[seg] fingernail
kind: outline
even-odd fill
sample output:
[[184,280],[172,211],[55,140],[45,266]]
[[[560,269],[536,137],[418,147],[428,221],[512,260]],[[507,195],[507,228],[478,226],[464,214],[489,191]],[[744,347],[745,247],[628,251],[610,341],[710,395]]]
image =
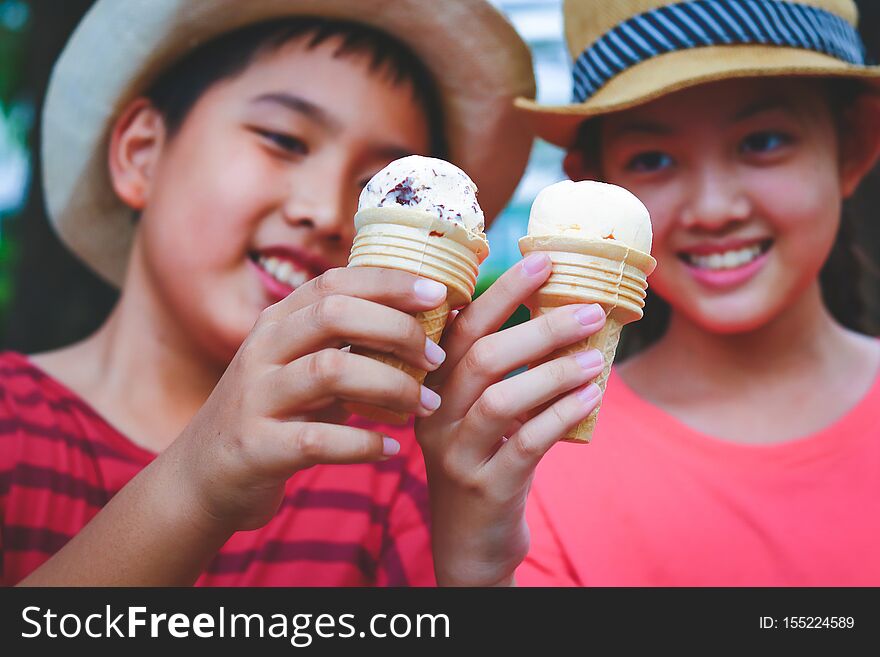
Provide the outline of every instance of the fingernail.
[[605,315],[604,310],[597,304],[593,304],[575,311],[575,317],[579,323],[585,326],[589,326],[598,323]]
[[591,383],[576,393],[576,396],[586,405],[591,405],[595,403],[601,395],[601,391],[595,383]]
[[439,395],[423,385],[421,389],[420,401],[423,408],[430,411],[435,411],[441,406],[441,399]]
[[587,351],[578,353],[574,357],[583,370],[592,370],[602,366],[604,363],[603,355],[597,349]]
[[383,439],[383,448],[382,452],[383,456],[391,456],[395,455],[399,452],[401,447],[398,441],[390,437],[384,436]]
[[447,290],[445,285],[429,279],[420,278],[414,285],[414,290],[417,297],[424,302],[435,303],[439,303],[445,298]]
[[532,253],[525,258],[522,262],[523,270],[529,275],[535,275],[544,271],[550,264],[550,258],[544,253]]
[[425,355],[428,361],[433,364],[438,366],[443,363],[446,357],[445,351],[429,338],[426,338],[425,349]]

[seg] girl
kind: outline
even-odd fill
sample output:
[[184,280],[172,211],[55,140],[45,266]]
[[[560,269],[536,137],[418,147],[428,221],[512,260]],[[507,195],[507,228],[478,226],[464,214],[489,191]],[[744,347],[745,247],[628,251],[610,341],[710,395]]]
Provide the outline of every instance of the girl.
[[880,70],[865,66],[852,1],[817,0],[803,4],[782,1],[600,2],[569,0],[565,7],[566,28],[575,64],[575,104],[551,109],[520,100],[540,135],[568,148],[565,169],[572,179],[597,178],[623,186],[638,195],[651,212],[657,268],[649,280],[652,296],[644,322],[632,326],[644,348],[612,372],[593,444],[587,448],[567,445],[554,449],[539,468],[529,506],[535,545],[518,573],[523,583],[579,585],[877,585],[880,581],[880,520],[874,511],[880,491],[880,343],[859,332],[861,306],[849,227],[841,224],[841,208],[880,153],[880,103],[876,94]]

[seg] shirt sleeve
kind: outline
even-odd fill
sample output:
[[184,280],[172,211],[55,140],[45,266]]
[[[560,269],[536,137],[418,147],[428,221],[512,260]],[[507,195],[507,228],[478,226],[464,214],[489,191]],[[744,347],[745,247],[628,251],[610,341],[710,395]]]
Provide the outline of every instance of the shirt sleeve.
[[384,539],[380,555],[376,584],[380,586],[436,586],[431,548],[429,500],[423,456],[411,426],[407,428],[399,428],[395,431],[386,433],[395,437],[401,444],[401,453],[397,458],[400,464],[399,484],[388,507]]
[[518,586],[553,587],[573,587],[582,585],[564,551],[540,499],[533,490],[530,495],[527,507],[527,521],[530,531],[530,549],[526,558],[516,572],[516,582]]

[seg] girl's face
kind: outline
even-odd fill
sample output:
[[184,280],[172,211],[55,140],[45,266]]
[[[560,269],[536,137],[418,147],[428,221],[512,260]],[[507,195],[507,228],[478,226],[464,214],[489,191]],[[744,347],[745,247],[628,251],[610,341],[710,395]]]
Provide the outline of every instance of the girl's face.
[[703,85],[602,120],[600,166],[603,179],[633,191],[650,210],[654,234],[652,253],[659,263],[649,281],[651,288],[675,309],[706,330],[721,333],[745,332],[763,326],[797,301],[816,280],[836,238],[842,194],[836,123],[819,84],[791,79],[743,79]]
[[196,103],[173,138],[146,152],[148,183],[133,257],[140,258],[158,301],[185,330],[215,357],[230,359],[262,310],[329,268],[345,266],[354,234],[353,221],[359,193],[370,177],[394,159],[411,153],[426,154],[430,146],[426,116],[408,84],[393,84],[379,72],[370,71],[367,55],[332,56],[338,44],[333,39],[311,50],[297,41],[258,59],[239,76],[214,84]]

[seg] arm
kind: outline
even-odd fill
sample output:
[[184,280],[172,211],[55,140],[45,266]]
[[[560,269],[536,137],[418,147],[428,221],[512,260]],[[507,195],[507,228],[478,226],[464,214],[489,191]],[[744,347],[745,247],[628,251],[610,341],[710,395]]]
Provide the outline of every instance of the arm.
[[441,287],[433,298],[424,294],[425,286],[414,286],[418,278],[402,272],[363,268],[330,270],[263,313],[204,406],[175,442],[127,485],[73,540],[21,583],[28,585],[188,585],[195,581],[215,553],[235,531],[259,528],[272,518],[283,498],[285,482],[293,473],[319,463],[351,463],[384,460],[399,450],[400,444],[376,431],[337,424],[348,415],[341,406],[347,400],[425,415],[432,413],[421,405],[421,388],[413,378],[390,366],[338,348],[352,343],[393,353],[422,370],[437,369],[425,355],[425,333],[411,314],[438,306],[446,290]]
[[194,582],[213,556],[233,533],[234,527],[206,516],[205,511],[194,502],[199,498],[190,489],[181,465],[181,444],[177,441],[134,478],[61,550],[19,584],[25,586],[116,586],[189,585]]

